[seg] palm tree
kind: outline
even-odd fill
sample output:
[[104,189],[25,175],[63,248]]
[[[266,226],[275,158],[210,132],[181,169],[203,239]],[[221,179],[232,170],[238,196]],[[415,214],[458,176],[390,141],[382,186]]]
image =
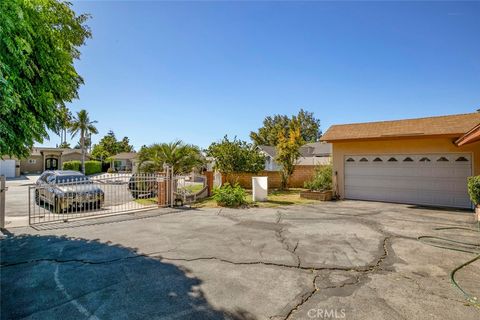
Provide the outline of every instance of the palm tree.
[[184,174],[192,171],[192,169],[200,167],[204,162],[204,160],[200,150],[197,146],[186,144],[179,140],[169,143],[153,144],[147,147],[142,147],[138,154],[139,160],[139,166],[143,172],[156,172],[163,171],[163,166],[166,165],[172,166],[174,174]]
[[58,122],[59,130],[59,134],[61,138],[61,146],[63,146],[67,145],[67,132],[70,126],[70,123],[72,119],[72,115],[69,109],[64,105],[62,105],[59,109],[59,124]]
[[98,121],[90,121],[90,119],[87,110],[81,109],[73,119],[70,126],[70,130],[72,135],[72,137],[79,133],[80,133],[80,142],[82,153],[82,172],[85,173],[85,140],[88,134],[97,134],[98,132],[97,128],[93,125]]

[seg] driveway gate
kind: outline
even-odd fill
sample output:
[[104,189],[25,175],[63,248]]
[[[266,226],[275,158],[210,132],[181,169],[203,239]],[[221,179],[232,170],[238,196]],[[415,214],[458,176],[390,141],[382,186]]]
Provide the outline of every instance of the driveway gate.
[[159,187],[171,185],[172,180],[168,173],[152,174],[111,174],[107,173],[92,177],[68,180],[48,180],[29,187],[29,225],[50,222],[68,221],[72,219],[107,215],[145,210],[172,205],[171,201],[159,202]]
[[29,224],[32,225],[51,222],[65,222],[74,219],[93,217],[155,209],[156,208],[189,205],[201,198],[208,196],[208,189],[205,177],[200,175],[173,175],[171,168],[166,167],[165,172],[154,174],[137,173],[133,174],[125,173],[103,174],[86,178],[82,177],[73,180],[49,179],[29,187]]

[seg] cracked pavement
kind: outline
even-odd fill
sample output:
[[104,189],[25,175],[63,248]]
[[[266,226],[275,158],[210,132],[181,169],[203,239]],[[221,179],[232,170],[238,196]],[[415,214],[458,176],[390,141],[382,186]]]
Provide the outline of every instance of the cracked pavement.
[[[1,241],[1,319],[118,319],[327,319],[479,319],[480,310],[466,302],[462,294],[450,284],[449,272],[474,256],[469,253],[452,251],[430,246],[416,239],[421,235],[439,236],[480,245],[480,235],[460,229],[433,230],[437,227],[473,227],[473,215],[468,212],[430,209],[394,204],[354,201],[340,201],[315,205],[282,207],[273,209],[208,209],[163,211],[131,214],[124,220],[114,217],[95,219],[83,224],[73,223],[45,226],[39,230],[28,228],[11,228],[9,237]],[[457,280],[464,289],[478,296],[480,292],[480,260],[458,273]]]

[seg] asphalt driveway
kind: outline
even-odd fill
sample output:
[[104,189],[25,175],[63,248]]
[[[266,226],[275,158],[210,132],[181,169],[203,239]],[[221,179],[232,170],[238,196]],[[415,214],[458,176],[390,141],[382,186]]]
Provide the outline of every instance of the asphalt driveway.
[[[1,318],[56,319],[339,319],[480,319],[480,310],[466,301],[464,295],[450,283],[449,273],[459,265],[473,258],[480,242],[479,234],[474,230],[472,213],[437,210],[400,205],[352,201],[341,201],[309,206],[288,207],[273,209],[242,209],[160,210],[45,227],[40,230],[29,228],[12,228],[7,239],[1,241]],[[480,292],[480,260],[457,272],[456,280],[466,292],[478,296]],[[432,246],[440,244],[427,237],[419,241],[418,236],[432,236],[461,242],[465,250],[454,251]]]
[[[33,203],[34,195],[33,190],[30,190],[31,203],[29,205],[29,186],[33,186],[40,175],[28,175],[13,179],[7,180],[6,185],[8,189],[6,195],[6,228],[23,226],[27,226],[28,222],[29,206],[38,213],[43,212],[43,206],[41,209]],[[115,211],[115,207],[122,206],[124,208],[128,205],[133,208],[140,206],[134,203],[126,184],[129,176],[125,175],[121,178],[124,184],[110,183],[99,184],[97,185],[105,191],[105,201],[103,209],[99,214],[103,214],[110,213],[106,210]],[[110,175],[112,179],[116,179],[116,175]],[[45,208],[48,212],[49,208]]]
[[6,228],[17,226],[24,226],[28,225],[28,194],[29,186],[34,184],[37,179],[38,179],[39,175],[27,175],[12,179],[7,179],[6,184],[7,189],[6,196]]

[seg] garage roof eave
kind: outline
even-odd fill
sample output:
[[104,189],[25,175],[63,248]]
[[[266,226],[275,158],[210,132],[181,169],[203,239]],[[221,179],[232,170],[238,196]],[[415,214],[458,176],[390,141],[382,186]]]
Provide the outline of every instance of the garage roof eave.
[[460,147],[461,146],[479,141],[480,141],[480,123],[477,125],[455,141],[455,144]]
[[450,136],[456,139],[462,136],[473,127],[480,122],[480,112],[474,113],[450,115],[411,119],[395,120],[347,124],[333,125],[327,130],[321,140],[331,142],[346,140],[356,141],[358,140],[389,139],[411,137],[442,136]]
[[369,141],[395,140],[406,139],[416,139],[421,138],[419,139],[430,138],[457,138],[463,134],[459,133],[457,134],[452,134],[430,135],[417,134],[405,135],[394,135],[374,136],[370,137],[352,138],[347,138],[319,139],[323,141],[330,143],[346,142]]

